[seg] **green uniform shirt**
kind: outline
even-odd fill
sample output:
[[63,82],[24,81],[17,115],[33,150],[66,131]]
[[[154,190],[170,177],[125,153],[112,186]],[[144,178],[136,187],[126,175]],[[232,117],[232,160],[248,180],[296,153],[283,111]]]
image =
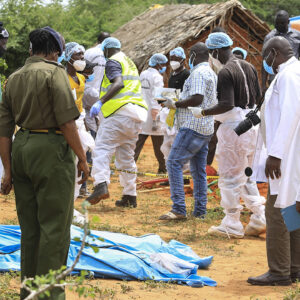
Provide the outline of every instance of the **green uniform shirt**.
[[16,125],[28,129],[42,129],[55,128],[71,120],[78,118],[80,114],[76,106],[67,75],[63,67],[54,62],[48,61],[38,56],[32,56],[26,60],[25,65],[20,69],[15,72],[9,77],[5,87],[0,105],[0,136],[7,137],[12,137]]

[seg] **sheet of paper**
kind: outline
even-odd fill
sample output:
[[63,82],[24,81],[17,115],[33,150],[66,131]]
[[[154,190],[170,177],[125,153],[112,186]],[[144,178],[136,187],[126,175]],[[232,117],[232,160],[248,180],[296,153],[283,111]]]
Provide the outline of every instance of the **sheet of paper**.
[[284,221],[289,232],[299,229],[300,229],[300,214],[296,209],[296,204],[293,205],[282,209],[281,208],[281,213],[283,217]]

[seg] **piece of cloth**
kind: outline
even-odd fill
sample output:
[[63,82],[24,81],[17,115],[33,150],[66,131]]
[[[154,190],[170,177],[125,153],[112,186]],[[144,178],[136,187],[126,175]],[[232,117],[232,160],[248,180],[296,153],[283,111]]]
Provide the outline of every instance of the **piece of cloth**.
[[296,230],[292,232],[288,232],[279,208],[273,207],[276,201],[277,195],[270,195],[270,191],[268,191],[268,196],[266,204],[266,224],[267,222],[266,241],[267,257],[268,261],[269,271],[272,274],[283,276],[288,276],[292,273],[296,273],[300,272],[300,229]]
[[123,76],[122,75],[122,68],[121,64],[117,61],[113,60],[108,60],[105,67],[105,74],[110,81],[111,81],[117,77]]
[[217,76],[218,74],[223,67],[224,66],[219,60],[214,58],[210,53],[209,56],[209,62],[210,66],[216,74]]
[[[115,114],[103,120],[100,125],[95,142],[96,146],[93,152],[93,162],[92,175],[94,179],[94,186],[95,186],[103,182],[110,183],[110,163],[113,155],[115,155],[115,165],[117,169],[136,172],[136,165],[134,159],[134,151],[138,137],[138,135],[141,130],[141,122],[134,121],[132,118]],[[123,195],[127,195],[136,196],[136,174],[132,174],[121,172],[120,175],[120,183],[123,188]]]
[[68,61],[66,62],[70,61],[71,58],[73,54],[76,54],[81,52],[85,52],[85,48],[81,45],[75,42],[70,42],[65,45],[65,51],[64,60]]
[[[32,129],[38,129],[55,128],[71,120],[78,118],[79,112],[75,104],[72,92],[67,75],[63,67],[54,62],[47,61],[37,56],[32,56],[26,60],[25,64],[22,68],[10,75],[3,93],[3,99],[0,105],[0,136],[12,137],[16,125],[23,128]],[[45,82],[47,82],[49,89],[45,89]]]
[[280,33],[277,29],[273,29],[272,31],[267,34],[264,40],[264,44],[269,40],[274,37],[279,36],[283,37],[288,40],[293,50],[294,54],[297,59],[299,59],[300,53],[300,33],[298,30],[291,28],[289,28],[287,32],[288,33]]
[[195,200],[194,211],[194,216],[206,215],[207,191],[206,164],[209,140],[211,136],[206,135],[202,135],[188,128],[180,128],[171,149],[167,162],[167,167],[171,192],[171,198],[173,202],[172,211],[179,214],[186,215],[185,195],[184,190],[183,174],[182,171],[184,165],[190,160],[190,169],[194,185],[193,195]]
[[184,59],[186,59],[186,57],[184,49],[181,47],[176,47],[176,48],[170,51],[170,56],[174,56]]
[[149,66],[154,67],[159,64],[166,64],[168,61],[167,57],[163,54],[161,53],[156,53],[152,55],[149,61]]
[[[164,83],[163,82],[163,76],[154,68],[150,67],[141,73],[140,77],[142,89],[142,96],[148,107],[148,113],[146,122],[143,123],[142,128],[142,134],[147,135],[152,135],[163,136],[163,124],[160,120],[159,113],[154,121],[152,115],[152,110],[156,110],[159,112],[161,109],[161,107],[155,99],[156,90],[163,87]],[[154,125],[157,128],[153,128]]]
[[[166,173],[166,168],[164,155],[161,150],[161,146],[162,146],[164,140],[164,136],[162,135],[151,135],[151,137],[154,153],[159,165],[158,172],[159,173]],[[149,135],[141,134],[139,134],[138,140],[136,144],[134,159],[137,161],[141,152],[142,149]]]
[[[266,138],[266,151],[261,151],[263,139],[257,145],[255,164],[252,168],[259,174],[263,174],[267,157],[272,156],[281,159],[281,179],[269,180],[271,195],[278,195],[275,207],[284,208],[291,205],[300,200],[300,190],[299,186],[300,178],[300,162],[299,155],[300,133],[300,63],[294,56],[287,61],[279,66],[278,73],[267,91],[265,95],[264,112],[263,117],[264,123],[260,130],[264,129]],[[263,178],[267,181],[266,177]]]
[[[193,68],[189,77],[185,82],[179,101],[184,100],[194,95],[204,95],[203,101],[199,107],[206,109],[215,105],[216,105],[217,101],[216,94],[217,78],[215,74],[207,62],[199,64]],[[176,111],[176,119],[178,128],[188,128],[197,132],[201,134],[210,136],[214,130],[214,121],[213,116],[206,116],[202,118],[195,118],[190,110],[186,108],[178,108]]]
[[224,210],[225,216],[222,221],[221,225],[226,228],[229,233],[243,235],[244,229],[240,220],[240,212],[242,209],[240,202],[241,197],[244,201],[246,207],[250,209],[253,213],[250,218],[249,225],[259,230],[264,229],[265,225],[264,206],[265,198],[260,195],[255,182],[251,181],[245,174],[245,168],[251,166],[256,145],[257,133],[256,129],[252,127],[249,131],[239,136],[233,130],[245,117],[248,110],[242,113],[237,109],[235,115],[235,121],[233,115],[229,115],[227,120],[223,119],[223,123],[219,127],[217,133],[218,142],[217,146],[216,155],[219,171],[219,179],[218,184],[220,189],[221,199],[221,205]]
[[[76,95],[75,102],[78,109],[81,114],[83,111],[83,103],[82,101],[84,93],[85,85],[85,79],[84,75],[80,74],[76,72],[76,75],[79,81],[79,85],[68,73],[68,76],[71,88],[73,91],[73,95],[77,94]],[[74,92],[75,89],[75,94]]]
[[174,72],[171,75],[168,81],[168,86],[169,88],[173,88],[178,89],[182,91],[183,89],[184,84],[187,79],[190,75],[190,71],[187,69],[183,69],[182,71],[178,73]]
[[[56,135],[54,130],[46,134],[30,134],[29,130],[18,131],[12,145],[12,174],[14,185],[14,190],[16,197],[16,206],[18,218],[22,232],[21,241],[21,280],[38,275],[47,274],[50,269],[55,270],[66,264],[70,240],[70,227],[73,215],[73,202],[75,173],[74,154],[62,135]],[[62,289],[54,289],[49,297],[43,299],[60,300],[65,299],[64,292]],[[23,289],[21,292],[21,299],[25,298],[27,294]]]
[[93,73],[95,76],[94,80],[90,81],[91,82],[86,82],[85,87],[83,99],[83,106],[86,110],[90,110],[91,106],[97,101],[99,100],[100,90],[101,84],[104,74],[106,62],[103,52],[101,49],[101,44],[98,45],[89,49],[85,51],[84,56],[84,58],[92,63],[96,63],[97,64],[93,69]]
[[[257,99],[259,99],[261,94],[257,72],[254,67],[254,66],[247,62],[236,58],[232,58],[226,63],[220,71],[218,75],[218,83],[217,87],[218,97],[218,102],[221,104],[232,107],[251,108],[255,105]],[[247,91],[244,77],[243,72],[245,74],[250,97],[248,103]],[[242,72],[238,64],[239,63],[243,71]]]

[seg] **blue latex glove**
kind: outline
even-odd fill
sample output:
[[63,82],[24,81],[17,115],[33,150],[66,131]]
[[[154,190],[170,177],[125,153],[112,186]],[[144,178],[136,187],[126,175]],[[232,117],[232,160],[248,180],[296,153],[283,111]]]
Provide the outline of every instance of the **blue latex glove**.
[[103,105],[101,101],[100,100],[98,101],[91,107],[90,112],[90,117],[94,117],[98,115],[101,109],[102,105]]

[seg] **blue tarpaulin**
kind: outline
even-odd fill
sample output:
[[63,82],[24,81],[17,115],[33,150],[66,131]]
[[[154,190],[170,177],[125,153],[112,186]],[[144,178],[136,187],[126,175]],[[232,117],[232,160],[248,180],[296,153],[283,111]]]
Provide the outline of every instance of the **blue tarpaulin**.
[[[201,287],[205,285],[212,286],[216,286],[216,282],[207,277],[197,275],[198,268],[206,269],[212,262],[212,256],[201,258],[188,246],[172,239],[169,243],[164,242],[158,235],[152,234],[136,237],[123,234],[92,230],[87,239],[88,246],[84,248],[83,252],[78,263],[75,268],[75,271],[86,270],[92,273],[95,278],[112,278],[124,280],[149,280],[170,282],[176,282],[180,284],[185,284],[196,287]],[[0,272],[13,271],[20,271],[20,240],[21,234],[19,226],[11,225],[0,225]],[[72,225],[71,230],[71,240],[67,265],[71,266],[81,246],[81,241],[75,241],[74,238],[82,238],[83,234],[83,229]],[[97,253],[89,246],[95,246],[100,250]]]

